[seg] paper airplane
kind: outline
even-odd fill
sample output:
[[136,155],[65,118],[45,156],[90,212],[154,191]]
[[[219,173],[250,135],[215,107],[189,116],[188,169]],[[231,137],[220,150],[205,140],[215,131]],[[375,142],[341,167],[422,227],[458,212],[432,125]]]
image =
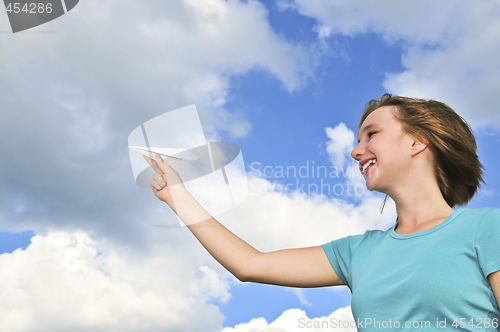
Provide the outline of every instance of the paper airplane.
[[164,157],[168,157],[183,160],[194,161],[200,158],[187,150],[175,148],[154,148],[150,147],[150,148],[145,147],[133,146],[127,146],[132,150],[136,151],[144,155],[153,159],[155,154],[159,154]]
[[[195,105],[190,105],[163,114],[147,121],[137,127],[129,134],[128,141],[129,153],[133,176],[137,185],[147,189],[151,189],[150,182],[155,172],[142,156],[153,158],[158,153],[164,161],[178,172],[186,189],[210,215],[217,216],[235,207],[244,200],[248,193],[248,185],[244,163],[240,147],[236,143],[224,142],[208,142],[205,137],[203,129]],[[172,198],[175,206],[183,206],[182,197],[173,195]],[[179,226],[186,226],[179,218]],[[193,220],[189,223],[194,223],[203,220]]]

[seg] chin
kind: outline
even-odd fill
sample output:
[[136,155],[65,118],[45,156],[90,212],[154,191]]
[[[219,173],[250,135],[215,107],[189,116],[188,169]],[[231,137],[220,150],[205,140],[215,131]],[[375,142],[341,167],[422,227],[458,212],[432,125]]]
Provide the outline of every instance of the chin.
[[382,185],[379,180],[378,178],[368,178],[365,183],[367,190],[372,191],[383,193],[385,193],[386,186]]
[[367,190],[372,191],[379,191],[375,188],[377,187],[372,184],[369,184],[367,181],[366,186]]
[[365,177],[365,184],[367,189],[371,191],[375,189],[374,188],[376,184],[374,180],[376,180],[376,179],[369,177]]
[[387,187],[378,185],[374,183],[375,182],[369,183],[367,181],[366,186],[367,190],[373,192],[378,192],[384,194],[389,195],[388,192]]
[[370,191],[379,191],[376,189],[379,176],[378,177],[378,172],[373,172],[373,168],[369,170],[369,172],[365,178],[366,188]]

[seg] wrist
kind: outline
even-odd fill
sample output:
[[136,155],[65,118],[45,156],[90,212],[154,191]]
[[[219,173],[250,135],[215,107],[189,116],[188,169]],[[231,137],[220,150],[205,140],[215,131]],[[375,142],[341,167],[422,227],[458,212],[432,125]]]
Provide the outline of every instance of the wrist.
[[173,206],[170,206],[173,210],[178,216],[186,225],[190,225],[196,223],[212,218],[212,217],[198,202],[187,190],[183,185],[182,187],[176,188],[173,191],[171,190]]

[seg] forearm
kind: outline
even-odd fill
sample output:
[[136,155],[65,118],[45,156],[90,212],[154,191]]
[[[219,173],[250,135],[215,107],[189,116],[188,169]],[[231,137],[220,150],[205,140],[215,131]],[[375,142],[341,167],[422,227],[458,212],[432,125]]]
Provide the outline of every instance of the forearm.
[[174,210],[179,217],[187,226],[193,234],[212,256],[222,265],[237,278],[243,281],[247,280],[248,273],[248,269],[251,265],[249,262],[261,253],[234,234],[216,220],[183,188],[180,188],[172,192],[174,204]]

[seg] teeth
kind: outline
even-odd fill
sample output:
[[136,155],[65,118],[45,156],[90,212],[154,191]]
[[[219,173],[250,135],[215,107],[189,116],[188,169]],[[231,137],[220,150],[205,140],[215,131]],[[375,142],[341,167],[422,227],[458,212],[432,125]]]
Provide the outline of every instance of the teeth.
[[370,160],[366,163],[365,163],[361,169],[362,173],[364,173],[369,166],[375,163],[376,163],[376,159],[371,159],[373,160]]

